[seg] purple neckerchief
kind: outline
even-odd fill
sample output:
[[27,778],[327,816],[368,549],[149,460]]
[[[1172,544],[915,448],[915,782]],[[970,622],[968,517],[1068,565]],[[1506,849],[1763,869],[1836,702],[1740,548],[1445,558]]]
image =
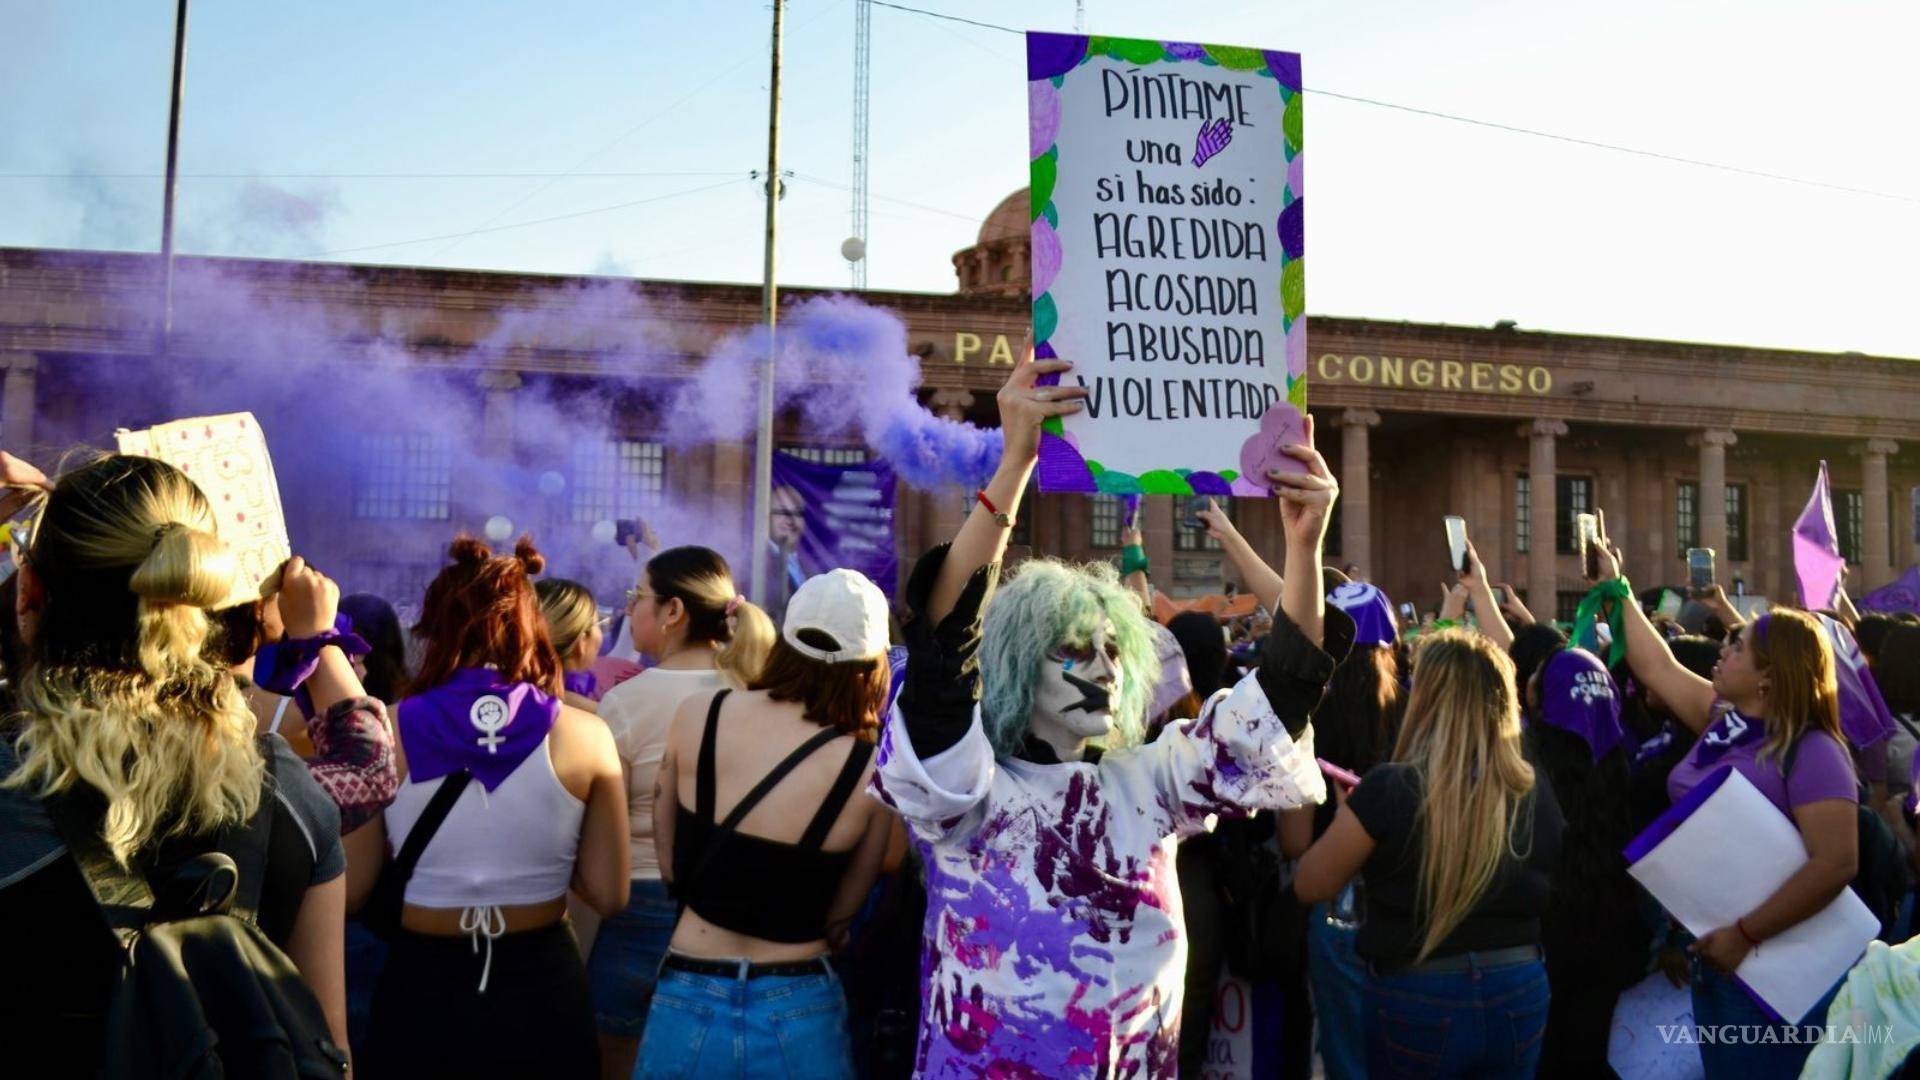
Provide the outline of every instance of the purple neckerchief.
[[544,741],[558,714],[561,702],[530,684],[503,682],[496,671],[485,668],[462,668],[443,685],[400,702],[396,719],[412,782],[427,782],[465,768],[491,793]]
[[1765,725],[1746,718],[1728,704],[1700,737],[1693,752],[1700,765],[1707,766],[1717,761],[1731,748],[1755,742],[1765,737]]
[[253,681],[258,687],[274,694],[293,697],[305,718],[311,719],[314,714],[310,696],[302,686],[317,670],[319,653],[326,645],[336,645],[349,658],[367,655],[371,652],[370,645],[353,632],[351,619],[346,614],[337,614],[332,628],[310,638],[281,640],[264,645],[257,651],[253,668]]
[[1894,720],[1874,677],[1854,636],[1846,627],[1829,616],[1820,613],[1818,618],[1825,626],[1833,653],[1840,721],[1843,732],[1856,749],[1865,750],[1889,738],[1894,731]]
[[1577,735],[1587,743],[1596,763],[1621,743],[1625,734],[1620,718],[1621,703],[1614,681],[1605,666],[1597,657],[1583,649],[1567,648],[1556,653],[1546,662],[1541,677],[1541,719],[1543,723]]
[[891,678],[886,704],[881,713],[881,723],[884,728],[887,717],[891,715],[893,704],[903,687],[907,660],[907,648],[903,646],[891,646],[888,652],[888,660]]
[[564,690],[589,699],[597,700],[597,679],[592,670],[582,670],[563,673]]

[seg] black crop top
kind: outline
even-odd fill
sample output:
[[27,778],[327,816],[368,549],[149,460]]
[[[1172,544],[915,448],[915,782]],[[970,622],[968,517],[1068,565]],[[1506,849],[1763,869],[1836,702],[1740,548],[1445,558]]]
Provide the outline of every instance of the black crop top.
[[[803,943],[826,938],[828,911],[854,852],[826,852],[819,849],[853,792],[873,751],[873,745],[857,739],[834,785],[797,843],[785,843],[743,833],[736,829],[719,837],[719,849],[707,855],[722,827],[715,821],[715,746],[720,707],[728,691],[718,693],[710,707],[697,765],[695,810],[678,803],[673,856],[674,888],[679,900],[714,926],[770,942]],[[839,735],[827,728],[782,761],[741,803],[754,802],[804,759]]]

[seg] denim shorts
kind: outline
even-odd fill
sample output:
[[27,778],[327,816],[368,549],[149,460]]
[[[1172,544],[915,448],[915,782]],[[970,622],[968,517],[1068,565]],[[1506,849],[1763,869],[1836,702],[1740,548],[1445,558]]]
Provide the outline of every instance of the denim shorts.
[[678,920],[678,908],[662,880],[633,880],[628,907],[600,924],[587,966],[597,1028],[606,1035],[638,1038],[642,1034],[654,992],[659,966],[667,951]]
[[697,974],[665,968],[661,973],[634,1073],[635,1080],[662,1078],[790,1078],[794,1080],[841,1080],[854,1076],[844,993],[838,977],[823,963],[820,975],[744,977]]

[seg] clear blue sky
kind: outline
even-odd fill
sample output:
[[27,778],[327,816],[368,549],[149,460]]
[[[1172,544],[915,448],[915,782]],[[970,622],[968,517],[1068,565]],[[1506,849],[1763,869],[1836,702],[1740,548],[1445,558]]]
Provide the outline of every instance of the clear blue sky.
[[[1920,38],[1920,6],[1905,0],[1639,0],[1548,4],[1499,0],[1298,0],[1240,3],[1086,0],[1089,31],[1299,50],[1308,86],[1908,197],[1874,198],[1664,163],[1308,95],[1306,120],[1310,312],[1478,325],[1509,317],[1530,328],[1919,356],[1920,142],[1913,137],[1911,44]],[[767,6],[752,0],[290,3],[195,0],[183,140],[180,239],[182,251],[707,280],[759,280],[761,203],[745,174],[764,164]],[[165,0],[0,0],[10,50],[0,70],[0,244],[150,250],[157,246],[173,5]],[[971,243],[981,217],[1025,178],[1025,89],[1019,37],[874,9],[871,284],[950,292],[952,252]],[[849,228],[852,0],[795,0],[788,12],[785,166],[799,174],[783,207],[782,281],[790,284],[845,285],[839,247]],[[920,0],[916,5],[1026,29],[1071,30],[1072,0]],[[643,201],[659,201],[450,241],[396,243]],[[622,177],[357,176],[353,174],[673,173]]]

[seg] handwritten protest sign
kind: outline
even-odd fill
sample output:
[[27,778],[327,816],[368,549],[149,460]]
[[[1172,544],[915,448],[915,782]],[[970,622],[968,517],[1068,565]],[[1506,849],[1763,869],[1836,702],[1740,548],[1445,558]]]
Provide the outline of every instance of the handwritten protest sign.
[[1306,390],[1301,81],[1299,55],[1237,47],[1039,33],[1027,35],[1030,116],[1032,297],[1036,357],[1065,357],[1077,365],[1067,378],[1089,390],[1084,411],[1045,426],[1038,473],[1042,490],[1158,494],[1264,494],[1264,468],[1276,466],[1274,446],[1298,437]]
[[239,568],[233,589],[221,608],[260,598],[263,586],[292,553],[271,458],[261,429],[251,412],[179,420],[138,432],[121,429],[115,433],[119,452],[157,458],[182,470],[210,500],[217,520],[219,536],[234,551]]

